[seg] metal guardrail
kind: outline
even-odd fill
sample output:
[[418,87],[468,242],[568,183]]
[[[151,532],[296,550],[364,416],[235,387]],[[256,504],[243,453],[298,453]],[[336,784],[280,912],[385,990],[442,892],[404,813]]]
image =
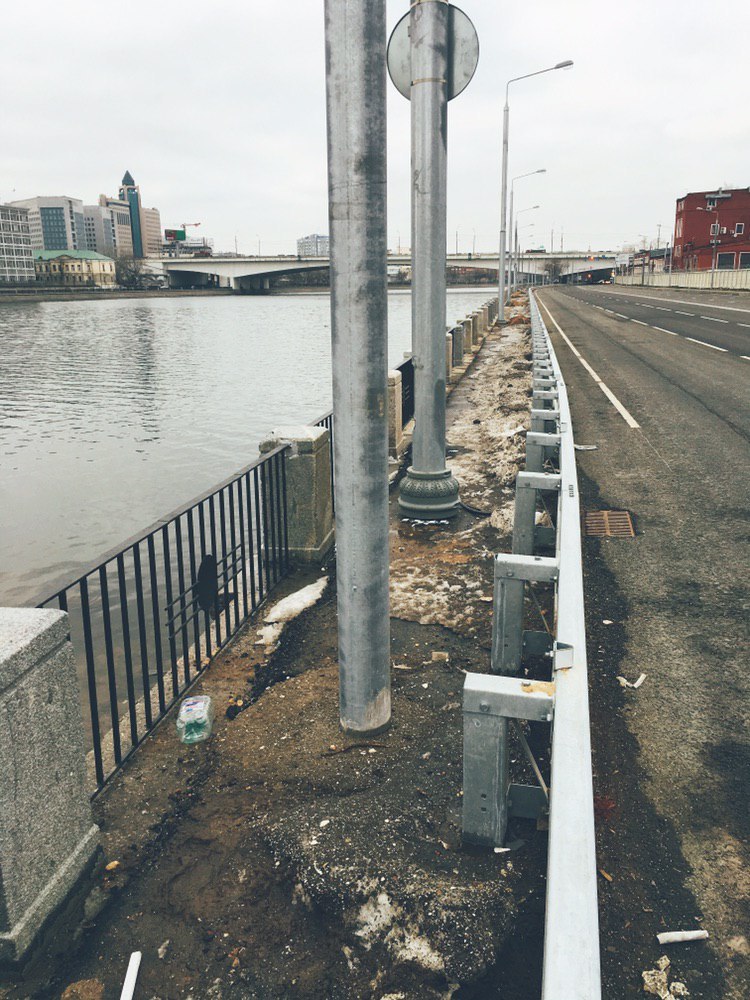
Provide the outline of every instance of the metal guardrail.
[[102,556],[72,580],[63,580],[37,602],[37,607],[57,607],[69,614],[71,640],[86,680],[96,795],[134,752],[289,570],[285,452],[289,446],[283,444]]
[[[467,674],[464,691],[464,772],[463,827],[466,841],[501,847],[509,816],[534,817],[549,810],[549,834],[542,1000],[601,1000],[601,987],[593,801],[579,499],[572,425],[565,384],[534,295],[529,291],[533,352],[531,430],[527,436],[526,471],[518,475],[512,554],[495,556],[495,584],[491,675]],[[552,722],[550,784],[548,789],[516,720]],[[533,586],[536,582],[553,589],[555,626],[547,632],[524,630],[524,600],[527,589],[540,610]],[[514,727],[539,781],[539,787],[509,783],[509,728]],[[529,681],[520,675],[524,656],[548,654],[552,665],[550,681]],[[552,528],[536,526],[537,500],[551,514]],[[554,556],[537,554],[538,550],[554,551]]]

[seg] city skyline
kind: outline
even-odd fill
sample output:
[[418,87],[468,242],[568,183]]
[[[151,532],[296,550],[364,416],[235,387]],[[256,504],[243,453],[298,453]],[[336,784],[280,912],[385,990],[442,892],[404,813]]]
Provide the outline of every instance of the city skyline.
[[[54,192],[93,201],[105,178],[120,177],[125,164],[147,191],[147,204],[159,205],[164,226],[176,226],[185,218],[202,222],[201,231],[214,237],[216,248],[251,253],[292,253],[302,233],[327,232],[323,7],[293,0],[283,10],[226,3],[221,21],[204,9],[182,7],[176,20],[170,2],[156,10],[137,0],[117,33],[103,37],[94,4],[80,0],[63,11],[44,1],[32,27],[18,10],[5,15],[15,43],[0,70],[0,80],[16,98],[4,111],[4,153],[0,160],[0,201],[9,202]],[[544,167],[547,175],[518,183],[517,207],[539,203],[533,228],[524,230],[524,245],[550,247],[550,233],[565,234],[565,249],[609,249],[656,240],[659,224],[662,244],[671,240],[675,201],[689,191],[745,185],[750,126],[731,111],[750,98],[742,48],[750,23],[748,9],[733,1],[721,7],[733,31],[707,31],[704,16],[670,0],[657,9],[637,2],[620,18],[585,0],[563,10],[543,0],[534,13],[534,46],[529,46],[529,14],[475,1],[463,5],[478,29],[481,56],[475,79],[449,109],[449,246],[464,250],[493,250],[499,227],[500,126],[505,80],[569,58],[576,63],[570,70],[512,85],[510,95],[511,177]],[[409,245],[409,105],[389,84],[389,245]],[[67,39],[73,30],[87,56],[85,74],[96,79],[85,114],[71,101],[49,106],[49,88],[63,76],[73,85],[84,77]],[[166,52],[195,52],[194,64],[181,55],[176,73],[163,70]],[[391,29],[407,7],[391,1],[387,21]],[[140,71],[125,77],[119,68],[125,55]],[[20,89],[16,83],[32,59],[36,70]],[[705,75],[704,66],[720,65],[720,79]],[[700,65],[684,57],[700,50]],[[283,37],[283,58],[274,42]]]

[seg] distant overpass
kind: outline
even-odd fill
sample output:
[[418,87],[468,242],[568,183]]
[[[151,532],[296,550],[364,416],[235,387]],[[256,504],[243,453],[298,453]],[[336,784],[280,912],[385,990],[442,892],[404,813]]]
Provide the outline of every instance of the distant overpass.
[[[301,257],[288,256],[217,257],[192,257],[148,258],[147,265],[154,272],[162,271],[169,281],[170,287],[210,286],[231,288],[239,292],[257,292],[269,289],[271,276],[323,270],[329,267],[329,257]],[[585,280],[588,274],[609,273],[614,266],[615,252],[594,254],[575,251],[547,253],[536,251],[522,254],[519,272],[522,278],[547,274],[553,278]],[[448,267],[498,270],[498,254],[448,254],[446,261]],[[387,260],[388,266],[411,267],[411,255],[389,254]]]

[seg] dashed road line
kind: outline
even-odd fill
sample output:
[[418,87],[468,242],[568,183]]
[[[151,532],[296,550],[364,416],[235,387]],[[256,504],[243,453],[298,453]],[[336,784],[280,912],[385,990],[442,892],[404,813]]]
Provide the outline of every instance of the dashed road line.
[[738,326],[750,329],[750,324],[748,324],[737,322],[737,324]]
[[741,358],[746,360],[750,361],[750,356],[740,355]]
[[[653,328],[660,331],[660,332],[664,332],[671,335],[679,337],[681,336],[680,334],[670,330],[656,326],[653,326]],[[691,338],[686,338],[689,339]]]
[[699,318],[706,320],[715,322],[719,323],[728,324],[728,320],[712,317],[701,315]]
[[671,309],[664,307],[654,307],[656,310],[661,311],[672,311]]
[[650,325],[644,321],[643,321],[636,319],[632,319],[631,321],[637,324],[642,325],[647,327]]
[[621,318],[625,319],[629,319],[630,318],[625,315],[620,313],[614,312],[613,314],[618,317]]
[[676,314],[684,316],[694,317],[696,315],[695,314],[678,310],[675,310]]
[[641,427],[624,406],[583,357],[564,332],[552,315],[545,303],[539,300],[542,306],[555,326],[560,335],[585,369],[589,372],[596,383],[630,427],[636,429]]
[[685,337],[685,339],[692,342],[721,352],[728,353],[728,349],[722,348],[712,344],[690,337]]

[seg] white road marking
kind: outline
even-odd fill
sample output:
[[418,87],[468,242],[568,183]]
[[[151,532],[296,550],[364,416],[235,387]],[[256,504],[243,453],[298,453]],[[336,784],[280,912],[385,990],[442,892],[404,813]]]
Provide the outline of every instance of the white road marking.
[[692,342],[721,352],[728,353],[728,349],[725,349],[709,343],[690,337],[686,337],[685,339]]
[[591,375],[594,380],[626,422],[632,428],[639,428],[639,425],[628,411],[606,385],[590,365],[585,360],[566,335],[552,315],[545,303],[540,301],[542,306],[555,326],[560,335],[583,366]]
[[631,321],[637,324],[649,327],[649,324],[644,321],[643,321],[636,319],[632,319]]
[[741,355],[740,357],[743,359],[750,361],[750,356]]
[[714,322],[727,324],[729,321],[724,319],[712,317],[701,315],[699,318],[706,320],[712,321]]
[[676,310],[675,311],[676,313],[680,315],[693,317],[695,314],[687,312]]
[[679,336],[681,335],[673,331],[658,327],[659,326],[653,326],[653,328],[660,331],[660,332],[664,332],[674,336]]
[[[711,308],[723,311],[731,311],[743,313],[750,313],[750,309],[746,309],[721,305],[696,302],[692,300],[682,300],[660,296],[653,296],[638,294],[628,293],[628,296],[632,294],[634,300],[639,301],[646,299],[665,301],[671,301],[675,304],[687,304],[693,306],[707,305]],[[626,298],[626,294],[611,288],[605,295],[618,295],[623,298]],[[643,308],[652,308],[644,304]]]
[[646,304],[642,304],[641,307],[643,308],[654,309],[655,307]]
[[737,322],[737,325],[741,327],[748,328],[750,328],[750,324],[748,324]]
[[623,314],[615,312],[614,315],[620,318],[626,319],[630,318]]
[[656,309],[660,311],[672,311],[671,309],[664,307],[653,307]]

